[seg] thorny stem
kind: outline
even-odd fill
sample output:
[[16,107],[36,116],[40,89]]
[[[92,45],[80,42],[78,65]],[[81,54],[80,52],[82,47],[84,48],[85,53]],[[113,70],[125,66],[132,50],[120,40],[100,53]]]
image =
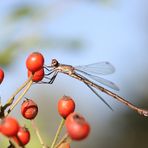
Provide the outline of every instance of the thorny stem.
[[61,144],[65,142],[70,143],[71,143],[72,139],[70,138],[68,134],[65,134],[58,144],[53,148],[58,148]]
[[47,148],[44,143],[42,138],[36,125],[34,121],[35,120],[31,120],[32,126],[34,129],[39,140],[41,145],[42,145],[42,148]]
[[52,143],[51,148],[55,148],[54,147],[58,139],[64,125],[65,121],[65,119],[63,117],[58,128],[56,134]]
[[23,92],[18,98],[16,101],[17,102],[14,102],[5,115],[5,116],[9,116],[8,115],[20,101],[27,92],[31,86],[33,82],[31,79]]
[[15,96],[29,83],[32,78],[32,76],[31,76],[20,86],[14,93],[8,100],[6,104],[12,101],[13,99],[14,101]]

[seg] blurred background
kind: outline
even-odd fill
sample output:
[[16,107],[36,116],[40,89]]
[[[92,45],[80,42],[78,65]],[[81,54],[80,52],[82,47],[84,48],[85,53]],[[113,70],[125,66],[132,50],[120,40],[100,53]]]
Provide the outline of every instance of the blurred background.
[[[9,0],[5,1],[1,1],[0,8],[0,66],[5,70],[5,79],[0,89],[0,94],[3,105],[11,95],[27,78],[27,73],[25,65],[25,61],[28,55],[34,51],[40,51],[45,57],[45,61],[46,65],[50,65],[52,58],[56,58],[62,63],[74,65],[83,65],[103,61],[108,61],[114,65],[117,71],[114,74],[103,77],[117,84],[120,89],[120,92],[113,91],[140,107],[148,108],[148,81],[147,77],[148,73],[148,9],[148,1],[144,0],[80,0],[53,0],[47,1],[31,0]],[[45,143],[50,144],[55,134],[57,127],[60,122],[60,118],[57,111],[57,100],[64,95],[68,95],[74,98],[76,105],[76,111],[84,115],[91,126],[91,132],[87,139],[79,142],[73,141],[71,147],[74,148],[125,148],[146,148],[148,144],[148,119],[140,116],[122,104],[110,97],[100,92],[100,94],[112,107],[115,111],[110,111],[107,106],[98,99],[84,84],[65,75],[59,74],[55,81],[52,85],[33,85],[25,96],[32,99],[39,105],[39,113],[36,122],[44,139]],[[18,119],[22,125],[26,125],[33,132],[31,133],[32,141],[25,147],[30,148],[34,147],[39,148],[41,147],[34,132],[31,127],[29,122],[22,118],[20,114],[20,103],[17,108],[10,114]],[[7,139],[0,135],[0,148],[4,148],[8,146]]]

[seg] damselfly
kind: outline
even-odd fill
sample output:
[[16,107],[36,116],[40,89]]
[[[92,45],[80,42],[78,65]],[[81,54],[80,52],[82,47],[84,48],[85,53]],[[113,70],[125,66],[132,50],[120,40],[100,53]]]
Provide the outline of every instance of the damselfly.
[[100,85],[96,84],[94,81],[98,82],[111,88],[115,90],[119,90],[119,89],[114,83],[100,77],[97,75],[105,75],[113,73],[115,70],[113,66],[108,62],[100,62],[82,66],[73,66],[64,64],[60,64],[56,59],[52,59],[51,65],[49,66],[45,66],[45,68],[49,71],[47,75],[46,73],[47,76],[53,75],[52,76],[51,78],[47,77],[51,80],[47,82],[42,82],[45,83],[52,84],[54,81],[58,73],[60,72],[70,76],[80,81],[81,81],[95,94],[111,109],[112,109],[110,105],[97,93],[95,89],[97,89],[105,93],[114,98],[120,102],[124,104],[141,115],[146,116],[148,116],[148,110],[145,110],[134,105],[128,101],[116,94],[109,90],[105,88]]

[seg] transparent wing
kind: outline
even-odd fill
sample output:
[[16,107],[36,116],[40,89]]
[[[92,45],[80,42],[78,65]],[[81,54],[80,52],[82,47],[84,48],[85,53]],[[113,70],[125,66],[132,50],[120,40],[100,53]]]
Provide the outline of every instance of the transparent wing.
[[96,81],[100,83],[113,89],[118,91],[119,89],[117,85],[110,81],[106,79],[102,78],[98,76],[92,75],[78,69],[75,70],[83,74]]
[[113,111],[112,107],[99,95],[91,86],[86,83],[85,84],[89,87],[87,88],[91,88],[90,89],[93,93],[97,95],[97,98],[98,96],[101,100],[102,101]]
[[77,69],[90,73],[97,74],[101,75],[99,74],[105,75],[113,73],[115,70],[115,68],[108,62],[97,62],[99,63],[95,63],[87,65],[80,66],[76,66],[75,69]]

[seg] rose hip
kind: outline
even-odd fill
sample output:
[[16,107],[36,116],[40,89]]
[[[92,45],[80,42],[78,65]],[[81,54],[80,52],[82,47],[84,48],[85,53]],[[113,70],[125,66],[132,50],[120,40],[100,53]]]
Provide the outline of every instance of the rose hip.
[[90,127],[86,120],[80,115],[76,113],[71,113],[66,119],[65,123],[66,127],[68,133],[71,138],[71,139],[76,140],[81,140],[87,137],[90,131]]
[[0,68],[0,84],[1,84],[4,78],[4,72],[2,68]]
[[36,103],[32,100],[31,99],[27,99],[22,103],[21,108],[21,114],[22,114],[24,118],[29,119],[31,120],[35,118],[38,113],[38,107]]
[[28,77],[32,76],[30,75],[33,74],[32,81],[34,82],[38,82],[42,80],[44,77],[44,69],[42,67],[41,69],[35,72],[34,74],[30,71],[28,69]]
[[74,101],[71,97],[67,96],[63,96],[58,102],[58,111],[60,115],[64,118],[66,118],[70,113],[74,112],[75,108],[75,102]]
[[43,69],[44,62],[44,58],[42,54],[38,52],[33,52],[33,53],[29,55],[26,61],[26,65],[27,69],[33,73],[41,69],[42,67]]
[[6,136],[11,137],[16,135],[19,129],[19,125],[18,121],[14,118],[10,117],[8,117],[4,118],[1,122],[1,126],[0,124],[1,128],[1,133]]
[[24,127],[20,127],[18,131],[16,136],[13,137],[13,139],[18,145],[23,146],[27,144],[30,140],[30,133],[28,129]]

